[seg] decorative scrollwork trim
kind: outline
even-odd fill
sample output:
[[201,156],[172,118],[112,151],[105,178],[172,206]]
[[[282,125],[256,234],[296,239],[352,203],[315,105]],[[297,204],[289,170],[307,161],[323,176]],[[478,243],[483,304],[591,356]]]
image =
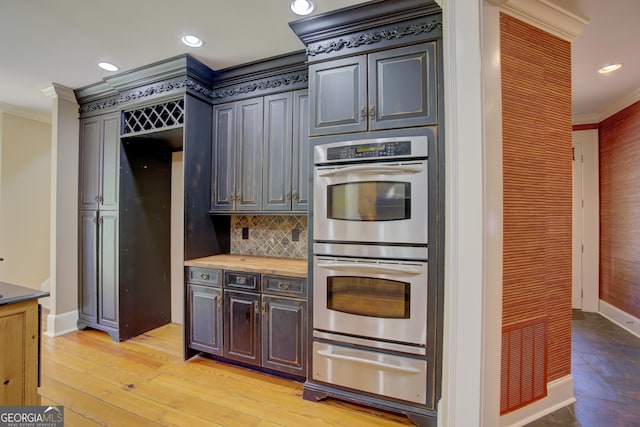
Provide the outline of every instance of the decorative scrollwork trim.
[[434,21],[428,23],[426,22],[408,25],[403,27],[397,27],[390,29],[383,29],[377,32],[363,33],[348,39],[340,39],[323,44],[311,45],[307,47],[306,52],[308,56],[314,56],[339,51],[346,48],[356,48],[363,45],[373,44],[385,40],[389,41],[410,35],[418,35],[424,33],[428,33],[436,29],[442,30],[442,21]]
[[140,101],[151,96],[164,94],[181,90],[188,90],[199,94],[207,98],[214,100],[277,88],[307,82],[309,76],[305,73],[301,73],[244,85],[236,87],[217,90],[212,90],[195,81],[188,79],[164,82],[134,90],[106,100],[83,105],[80,109],[80,114],[85,114],[100,111],[113,109],[125,106],[128,104]]
[[211,93],[210,97],[215,100],[252,93],[258,91],[262,91],[277,88],[283,86],[288,86],[300,83],[308,82],[308,76],[305,72],[304,74],[291,75],[274,79],[257,82],[235,87],[215,90]]
[[211,97],[211,90],[203,86],[199,83],[190,79],[179,80],[164,82],[137,89],[103,101],[88,104],[81,106],[80,113],[82,114],[111,109],[124,106],[130,103],[136,102],[155,95],[159,95],[186,89],[200,94],[206,97]]

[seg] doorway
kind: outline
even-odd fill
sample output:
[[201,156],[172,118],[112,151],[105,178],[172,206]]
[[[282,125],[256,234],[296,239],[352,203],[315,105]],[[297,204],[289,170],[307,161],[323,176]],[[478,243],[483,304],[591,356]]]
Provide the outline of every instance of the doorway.
[[599,302],[599,196],[598,133],[597,129],[573,131],[573,143],[574,159],[573,166],[573,253],[572,308],[592,312],[598,312]]

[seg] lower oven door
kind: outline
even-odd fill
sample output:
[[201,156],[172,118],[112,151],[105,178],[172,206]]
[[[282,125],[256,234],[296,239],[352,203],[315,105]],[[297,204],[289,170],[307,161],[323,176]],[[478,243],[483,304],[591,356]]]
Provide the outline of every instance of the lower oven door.
[[318,381],[398,399],[422,404],[426,404],[427,383],[427,361],[396,355],[363,350],[318,342],[313,343],[313,369],[312,378]]
[[402,261],[379,259],[336,257],[316,255],[314,259],[314,329],[342,334],[426,346],[427,326],[427,263],[422,261]]

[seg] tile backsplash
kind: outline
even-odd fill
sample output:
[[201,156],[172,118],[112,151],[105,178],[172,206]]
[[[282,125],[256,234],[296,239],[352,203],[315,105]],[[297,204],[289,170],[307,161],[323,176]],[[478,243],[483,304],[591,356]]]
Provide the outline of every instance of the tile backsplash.
[[[271,215],[233,215],[231,219],[231,246],[230,250],[232,254],[268,256],[303,259],[307,259],[307,216]],[[243,228],[248,230],[248,239],[243,239]],[[293,234],[298,234],[298,241],[293,240]]]

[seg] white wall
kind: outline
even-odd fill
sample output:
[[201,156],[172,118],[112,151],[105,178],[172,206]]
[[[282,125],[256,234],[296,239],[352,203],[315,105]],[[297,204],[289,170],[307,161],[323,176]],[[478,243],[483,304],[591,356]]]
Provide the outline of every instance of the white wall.
[[50,248],[51,257],[50,262],[50,312],[47,318],[47,336],[57,336],[75,330],[78,314],[78,182],[79,134],[78,105],[72,90],[60,85],[54,84],[42,91],[52,99],[51,162],[51,202],[49,208],[49,214],[51,219]]
[[0,112],[2,124],[0,128],[0,256],[5,259],[0,265],[0,280],[39,290],[49,277],[50,235],[50,220],[49,216],[50,192],[51,124],[6,113]]

